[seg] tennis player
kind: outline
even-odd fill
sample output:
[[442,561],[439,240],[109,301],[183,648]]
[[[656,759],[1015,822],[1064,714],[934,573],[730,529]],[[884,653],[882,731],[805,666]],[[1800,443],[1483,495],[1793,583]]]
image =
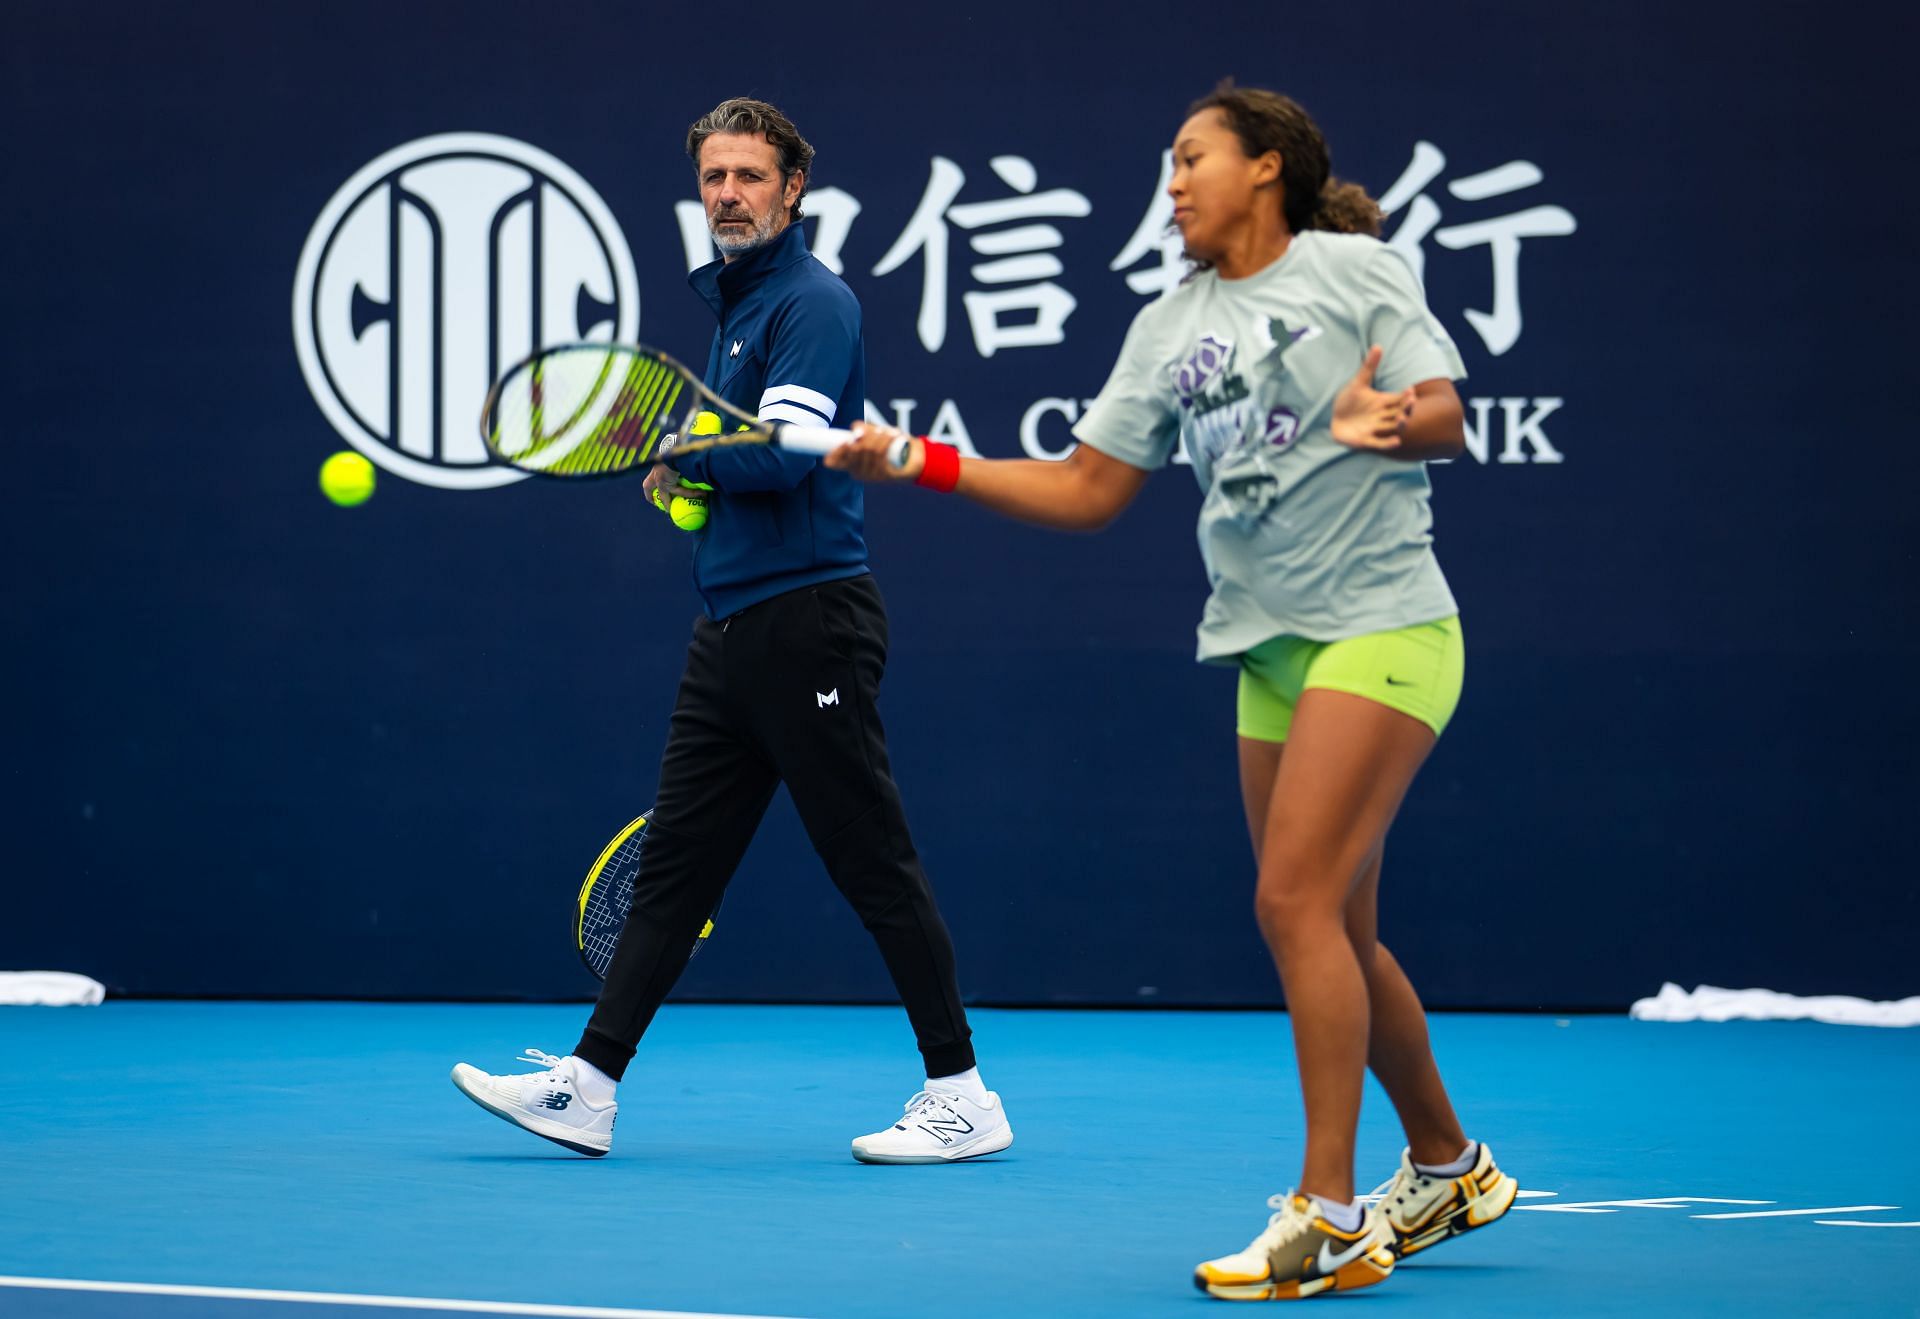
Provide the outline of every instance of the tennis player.
[[[891,469],[884,455],[900,432],[875,424],[827,463],[871,481],[911,479],[1038,525],[1093,531],[1113,520],[1183,440],[1203,492],[1198,534],[1212,589],[1198,631],[1200,660],[1238,666],[1238,758],[1257,867],[1256,915],[1285,989],[1306,1105],[1306,1150],[1297,1190],[1269,1202],[1279,1211],[1246,1249],[1199,1265],[1196,1284],[1220,1299],[1292,1299],[1371,1285],[1388,1277],[1396,1260],[1502,1216],[1518,1188],[1456,1118],[1430,1048],[1423,1009],[1406,975],[1375,933],[1383,844],[1406,792],[1456,707],[1464,671],[1459,611],[1431,550],[1428,462],[1462,452],[1461,359],[1401,257],[1378,240],[1379,210],[1360,188],[1330,179],[1328,148],[1311,118],[1287,97],[1227,83],[1194,105],[1177,135],[1170,191],[1194,275],[1136,316],[1107,385],[1074,429],[1080,444],[1066,462],[964,460],[950,447],[917,439],[905,469]],[[1370,1066],[1393,1101],[1409,1142],[1383,1201],[1371,1210],[1354,1193],[1355,1134],[1365,1070]]]
[[[908,1014],[927,1077],[896,1123],[852,1141],[853,1157],[871,1163],[942,1163],[1003,1151],[1013,1138],[998,1096],[981,1081],[958,988],[951,940],[912,842],[876,706],[889,643],[886,611],[867,564],[860,483],[810,457],[768,446],[744,445],[695,454],[650,469],[644,491],[657,504],[698,481],[710,518],[694,545],[693,576],[706,610],[695,622],[628,919],[591,1020],[569,1057],[529,1053],[544,1071],[500,1077],[458,1064],[454,1084],[494,1114],[584,1154],[610,1149],[617,1088],[653,1016],[685,967],[696,935],[729,882],[778,786],[784,782],[827,872],[875,939]],[[799,223],[814,152],[780,110],[759,100],[730,99],[692,125],[686,143],[719,259],[691,273],[689,282],[718,318],[704,380],[722,399],[762,418],[821,427],[862,413],[865,387],[860,305],[844,283],[810,254]]]

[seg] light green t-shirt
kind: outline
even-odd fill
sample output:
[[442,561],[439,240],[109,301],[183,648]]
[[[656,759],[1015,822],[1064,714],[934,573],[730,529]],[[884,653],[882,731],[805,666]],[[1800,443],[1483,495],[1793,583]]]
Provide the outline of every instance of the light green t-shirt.
[[1228,661],[1275,635],[1330,641],[1432,621],[1458,612],[1431,548],[1430,486],[1424,465],[1342,446],[1330,434],[1331,404],[1375,344],[1384,349],[1375,387],[1392,392],[1426,380],[1465,376],[1456,346],[1428,308],[1415,277],[1400,255],[1372,237],[1311,231],[1296,235],[1281,258],[1255,275],[1230,282],[1207,270],[1138,313],[1110,379],[1073,431],[1079,440],[1112,457],[1149,471],[1167,464],[1182,439],[1204,493],[1197,535],[1212,588],[1198,631],[1200,660]]

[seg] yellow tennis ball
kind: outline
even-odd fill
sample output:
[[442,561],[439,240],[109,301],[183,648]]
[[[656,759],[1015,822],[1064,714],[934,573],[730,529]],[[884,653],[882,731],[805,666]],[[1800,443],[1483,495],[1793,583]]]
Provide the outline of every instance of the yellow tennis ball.
[[695,420],[688,433],[694,436],[716,435],[722,432],[722,424],[719,415],[710,411],[702,410],[696,414]]
[[676,495],[671,501],[668,512],[675,526],[682,530],[691,532],[702,530],[708,521],[708,509],[705,499],[693,499]]
[[358,452],[342,451],[332,455],[322,464],[319,474],[319,485],[326,497],[337,506],[347,507],[363,504],[372,494],[375,487],[375,470],[369,460]]

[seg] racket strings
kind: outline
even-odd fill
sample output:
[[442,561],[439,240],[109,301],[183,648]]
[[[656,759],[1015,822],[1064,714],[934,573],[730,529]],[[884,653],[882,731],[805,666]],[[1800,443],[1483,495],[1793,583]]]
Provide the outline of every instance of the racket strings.
[[609,857],[588,890],[580,922],[580,950],[590,969],[604,980],[631,908],[633,882],[639,867],[644,831],[639,829]]
[[667,364],[621,350],[596,349],[550,354],[535,361],[520,375],[503,382],[487,427],[492,448],[518,466],[564,475],[589,476],[622,472],[648,461],[685,387],[679,373]]

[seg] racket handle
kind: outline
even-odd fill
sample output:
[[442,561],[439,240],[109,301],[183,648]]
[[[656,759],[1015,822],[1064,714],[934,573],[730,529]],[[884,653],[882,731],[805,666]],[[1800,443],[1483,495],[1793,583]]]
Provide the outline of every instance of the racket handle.
[[[837,428],[813,427],[785,424],[778,428],[776,435],[779,446],[790,451],[816,455],[823,455],[855,439],[851,431]],[[888,462],[896,469],[905,467],[911,452],[911,438],[903,437],[888,448]]]
[[782,448],[801,453],[823,455],[855,439],[852,431],[836,428],[803,426],[788,424],[779,427],[776,433],[776,441]]

